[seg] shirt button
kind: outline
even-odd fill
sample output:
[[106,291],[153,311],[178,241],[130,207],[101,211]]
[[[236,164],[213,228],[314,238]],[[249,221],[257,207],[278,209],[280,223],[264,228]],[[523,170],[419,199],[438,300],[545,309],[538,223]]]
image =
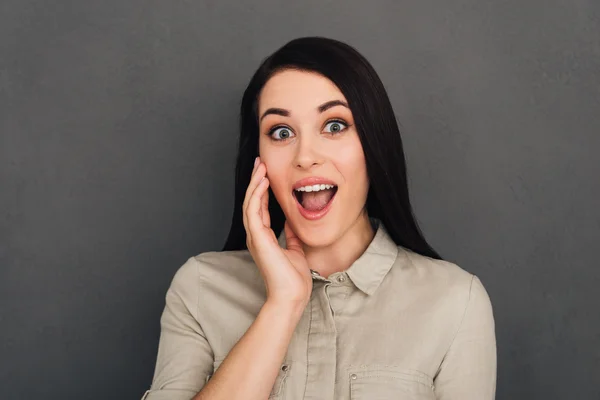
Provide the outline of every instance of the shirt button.
[[357,375],[355,374],[351,374],[351,376],[350,376],[352,380],[353,380],[357,379]]
[[289,367],[289,366],[284,364],[281,368],[281,370],[285,372],[286,371],[288,371]]
[[346,279],[344,275],[341,275],[337,278],[338,282],[344,282]]

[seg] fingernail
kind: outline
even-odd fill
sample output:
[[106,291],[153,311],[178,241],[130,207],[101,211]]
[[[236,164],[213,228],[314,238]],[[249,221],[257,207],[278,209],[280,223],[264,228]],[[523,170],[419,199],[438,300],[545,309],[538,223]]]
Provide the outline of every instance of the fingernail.
[[257,157],[255,158],[254,167],[255,167],[257,166],[259,162],[259,158]]

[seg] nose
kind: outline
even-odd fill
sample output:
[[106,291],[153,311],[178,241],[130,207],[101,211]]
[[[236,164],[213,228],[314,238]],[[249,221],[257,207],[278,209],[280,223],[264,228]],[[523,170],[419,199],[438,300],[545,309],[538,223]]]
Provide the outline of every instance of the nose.
[[314,137],[311,135],[301,135],[297,143],[296,152],[294,160],[294,164],[297,168],[304,169],[309,169],[314,166],[321,165],[324,161],[324,157],[320,154],[319,149],[318,138]]

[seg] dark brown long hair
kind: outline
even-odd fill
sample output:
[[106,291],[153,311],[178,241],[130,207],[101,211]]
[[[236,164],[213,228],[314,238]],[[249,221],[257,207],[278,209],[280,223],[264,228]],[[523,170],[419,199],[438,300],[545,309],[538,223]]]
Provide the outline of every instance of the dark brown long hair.
[[[366,203],[368,216],[381,220],[394,242],[419,254],[434,258],[441,259],[437,252],[427,243],[415,219],[409,196],[405,160],[400,132],[391,104],[382,82],[369,62],[354,48],[337,40],[321,37],[304,37],[290,41],[263,61],[251,79],[243,95],[241,106],[240,133],[235,175],[235,190],[234,207],[230,231],[223,250],[246,250],[246,233],[243,225],[242,206],[253,168],[254,159],[258,156],[259,127],[258,118],[258,97],[262,88],[271,76],[284,69],[294,69],[319,73],[332,81],[347,99],[364,152],[370,185]],[[276,235],[280,233],[286,220],[282,210],[269,188],[270,194],[269,210],[271,214],[271,225]]]

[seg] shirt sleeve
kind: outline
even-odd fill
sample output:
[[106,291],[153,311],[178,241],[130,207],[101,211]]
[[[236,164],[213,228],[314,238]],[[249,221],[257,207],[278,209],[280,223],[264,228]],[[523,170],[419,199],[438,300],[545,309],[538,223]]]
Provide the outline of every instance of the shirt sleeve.
[[161,330],[157,357],[153,379],[150,389],[143,395],[142,400],[190,400],[198,393],[212,373],[214,355],[197,318],[197,310],[200,287],[200,280],[198,276],[198,268],[200,263],[192,256],[176,273],[167,292],[165,299],[166,304],[160,320]]
[[448,351],[443,360],[439,371],[434,381],[436,398],[440,400],[495,400],[497,365],[495,326],[492,305],[488,294],[478,276],[472,275],[469,296],[462,322]]

